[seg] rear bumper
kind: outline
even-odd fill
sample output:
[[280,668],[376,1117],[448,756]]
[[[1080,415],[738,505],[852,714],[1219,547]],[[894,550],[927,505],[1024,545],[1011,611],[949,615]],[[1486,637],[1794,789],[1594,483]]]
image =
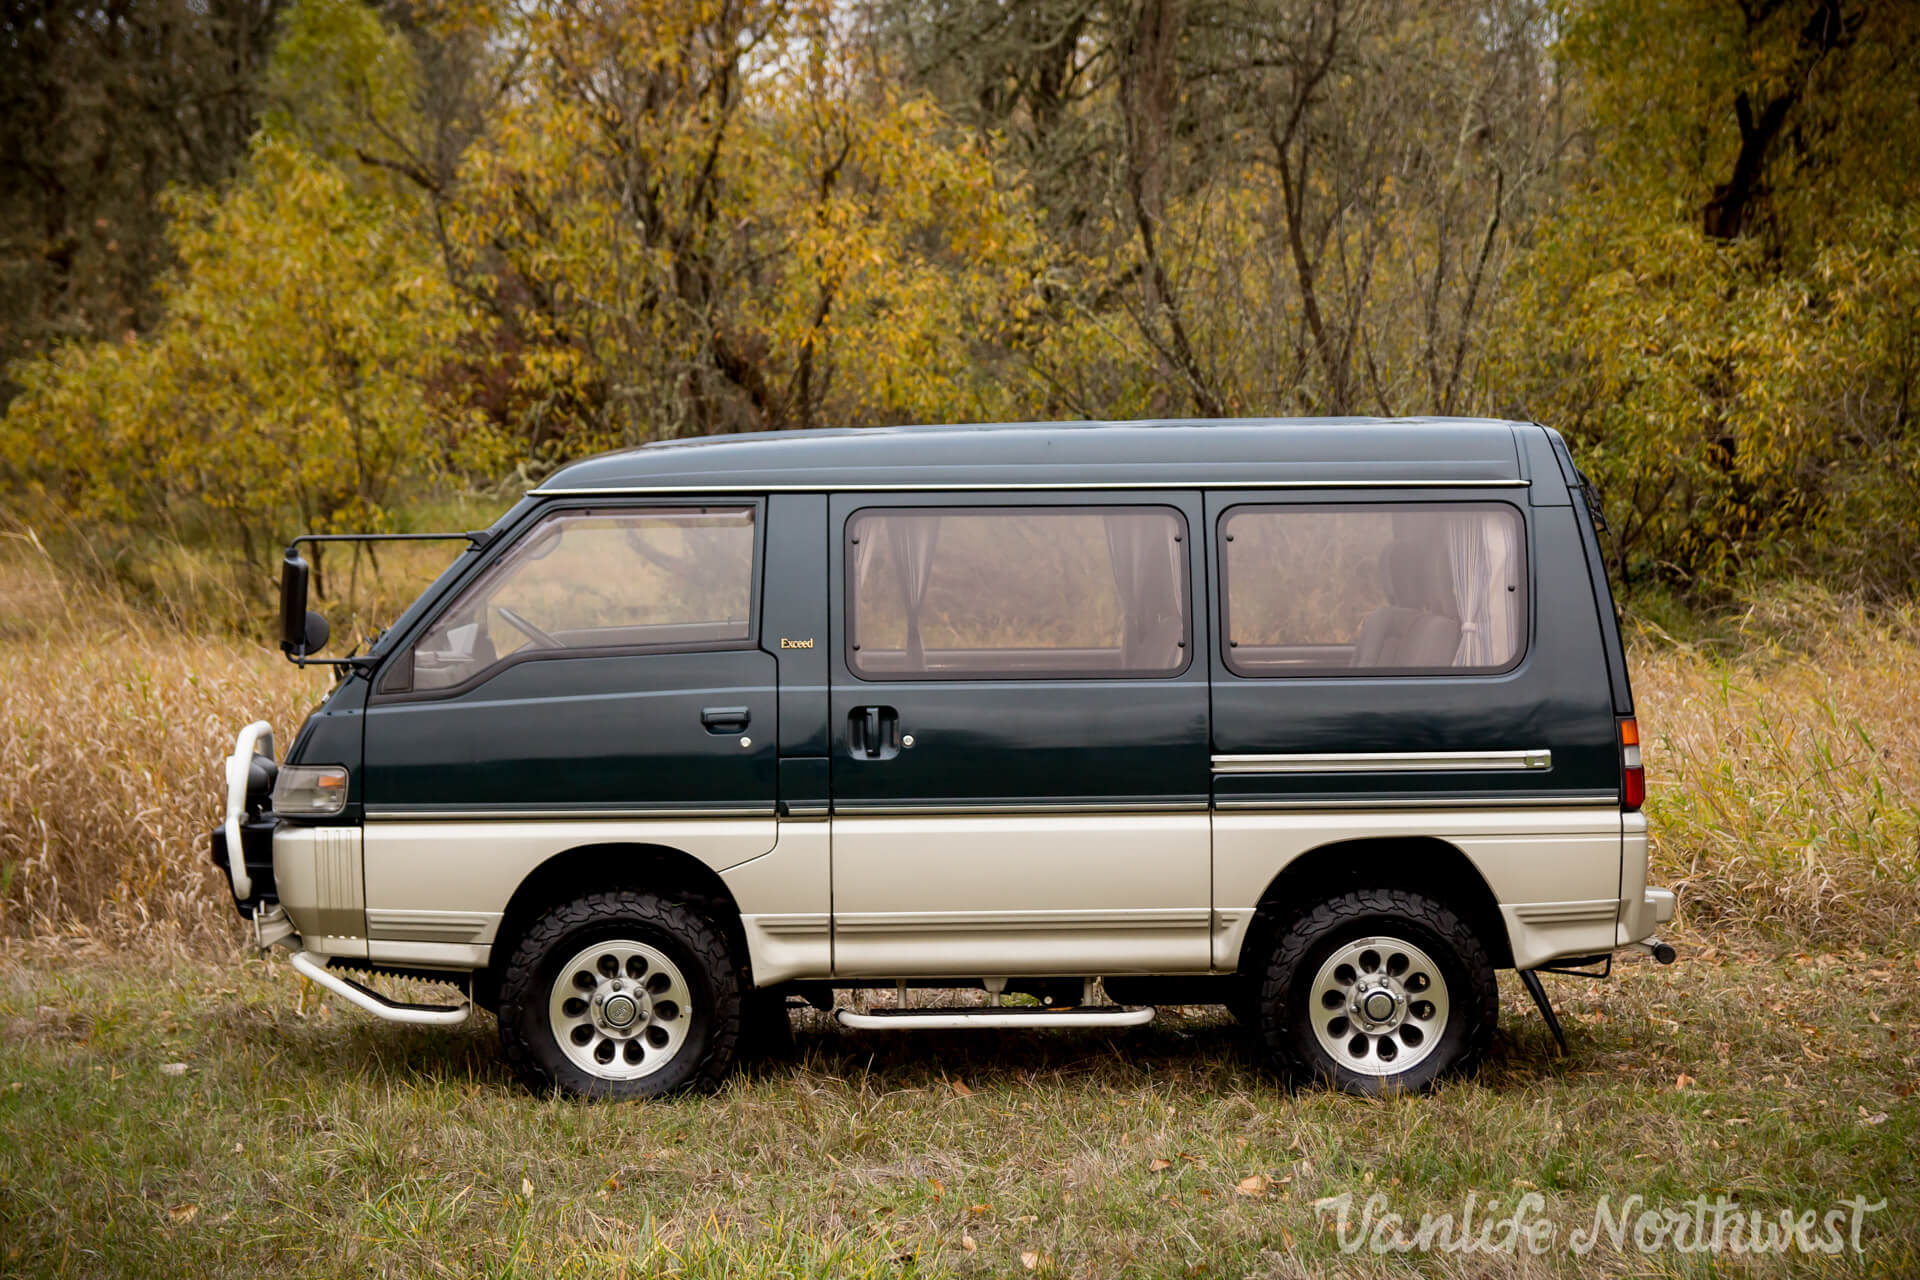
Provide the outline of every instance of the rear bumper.
[[1616,944],[1624,947],[1650,937],[1658,926],[1672,921],[1675,914],[1676,899],[1673,890],[1648,886],[1637,900],[1622,901]]

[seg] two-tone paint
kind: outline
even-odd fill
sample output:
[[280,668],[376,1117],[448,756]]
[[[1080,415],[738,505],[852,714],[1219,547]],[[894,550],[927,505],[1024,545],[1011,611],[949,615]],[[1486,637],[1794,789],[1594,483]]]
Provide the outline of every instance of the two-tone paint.
[[[1497,913],[1502,961],[1522,967],[1600,953],[1649,934],[1667,903],[1646,890],[1644,820],[1622,810],[1617,720],[1633,711],[1619,640],[1577,472],[1555,434],[1532,423],[1331,421],[1090,424],[819,431],[649,446],[568,466],[512,510],[403,615],[298,733],[287,762],[348,766],[348,809],[323,825],[283,821],[273,843],[278,895],[310,952],[372,963],[453,971],[483,970],[544,869],[630,881],[663,864],[694,867],[739,915],[753,980],[1233,973],[1257,911],[1306,863],[1425,843]],[[849,662],[845,607],[848,520],[864,509],[1034,506],[1162,507],[1181,516],[1189,592],[1185,666],[1166,678],[863,680]],[[1493,674],[1249,676],[1234,672],[1220,632],[1220,521],[1238,506],[1509,503],[1525,528],[1527,645],[1513,666]],[[461,688],[415,693],[393,674],[439,610],[548,512],[723,501],[756,510],[755,619],[747,640],[685,652],[532,652]],[[854,749],[850,728],[871,709],[885,711],[904,747],[876,756]],[[743,708],[742,720],[716,726],[703,711]]]

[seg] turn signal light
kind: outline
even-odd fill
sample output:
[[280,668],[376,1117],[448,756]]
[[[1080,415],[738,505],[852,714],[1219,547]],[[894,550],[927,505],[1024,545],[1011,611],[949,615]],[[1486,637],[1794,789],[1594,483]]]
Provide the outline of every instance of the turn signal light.
[[1644,805],[1646,791],[1645,776],[1636,719],[1629,717],[1619,720],[1619,732],[1622,755],[1623,775],[1622,808],[1627,811],[1637,811]]

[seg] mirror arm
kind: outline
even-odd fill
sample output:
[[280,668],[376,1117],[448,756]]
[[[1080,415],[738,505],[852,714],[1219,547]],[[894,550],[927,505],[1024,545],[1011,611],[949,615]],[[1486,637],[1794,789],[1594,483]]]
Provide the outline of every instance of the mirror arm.
[[285,554],[290,557],[296,553],[296,549],[303,543],[365,543],[389,541],[467,541],[471,550],[481,550],[493,540],[493,530],[473,530],[460,532],[424,533],[377,533],[301,534],[287,545]]
[[[341,658],[312,657],[308,652],[308,641],[296,638],[288,613],[289,605],[304,606],[308,568],[297,549],[303,544],[391,542],[396,541],[466,541],[469,551],[478,551],[490,544],[494,536],[490,529],[444,533],[381,533],[301,534],[286,545],[283,564],[291,567],[283,572],[282,607],[282,650],[286,657],[300,667],[315,665],[331,666],[344,675],[357,670],[369,670],[381,661],[371,655],[351,655]],[[324,644],[327,630],[323,619],[310,611],[305,614],[308,637],[312,637],[314,624],[319,626],[319,639],[313,642],[316,649]],[[286,578],[284,573],[298,573],[296,578]],[[297,589],[287,587],[288,582],[297,583]]]

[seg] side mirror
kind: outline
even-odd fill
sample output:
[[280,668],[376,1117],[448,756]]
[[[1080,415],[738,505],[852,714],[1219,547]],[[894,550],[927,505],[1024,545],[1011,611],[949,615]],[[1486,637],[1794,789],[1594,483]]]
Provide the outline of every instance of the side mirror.
[[297,553],[289,552],[282,564],[280,642],[283,652],[291,656],[302,656],[316,652],[323,647],[331,630],[323,616],[307,609],[307,602],[311,569],[307,561]]

